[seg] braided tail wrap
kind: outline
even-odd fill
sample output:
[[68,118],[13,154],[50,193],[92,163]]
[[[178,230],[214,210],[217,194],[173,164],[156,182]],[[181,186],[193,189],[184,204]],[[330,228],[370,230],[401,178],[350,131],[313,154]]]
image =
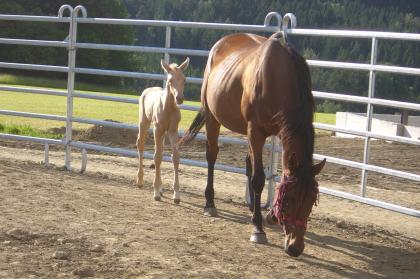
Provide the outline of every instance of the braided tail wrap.
[[180,146],[184,144],[189,144],[196,136],[200,130],[204,125],[206,121],[206,112],[204,107],[202,107],[194,119],[192,123],[184,135],[178,142],[178,146]]

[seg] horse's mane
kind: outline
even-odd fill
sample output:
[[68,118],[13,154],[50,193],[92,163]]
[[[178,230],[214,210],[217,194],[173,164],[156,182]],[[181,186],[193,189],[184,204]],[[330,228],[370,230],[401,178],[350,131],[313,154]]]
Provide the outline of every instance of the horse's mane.
[[[281,111],[273,117],[276,123],[280,124],[282,140],[291,141],[297,136],[303,141],[303,161],[302,163],[299,178],[305,181],[312,178],[311,175],[311,167],[313,162],[314,142],[314,130],[313,126],[314,100],[311,90],[312,90],[311,78],[309,68],[305,60],[287,40],[288,39],[283,36],[279,42],[288,52],[294,64],[295,76],[296,74],[298,85],[298,94],[300,94],[300,103],[294,112]],[[274,34],[271,38],[280,39],[278,34]],[[290,119],[292,116],[293,120]]]

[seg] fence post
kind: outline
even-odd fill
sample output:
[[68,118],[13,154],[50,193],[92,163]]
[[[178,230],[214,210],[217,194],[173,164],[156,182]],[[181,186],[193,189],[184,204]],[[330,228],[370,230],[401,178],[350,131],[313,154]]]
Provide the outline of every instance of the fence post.
[[274,189],[276,175],[277,177],[278,175],[278,167],[279,157],[280,145],[278,136],[271,136],[270,160],[269,162],[268,173],[268,177],[267,202],[265,207],[269,208],[270,207],[272,206],[273,196],[274,198],[274,193],[275,187]]
[[65,148],[65,168],[70,171],[70,148],[68,145],[71,139],[71,122],[69,118],[69,106],[70,86],[69,86],[71,78],[70,77],[70,67],[72,58],[70,57],[73,55],[72,46],[73,22],[72,17],[73,19],[73,8],[69,5],[62,5],[59,10],[58,15],[59,18],[63,18],[63,12],[68,9],[70,21],[69,24],[69,32],[67,38],[65,38],[65,42],[67,39],[68,45],[68,68],[69,68],[68,72],[67,95],[67,104],[66,108],[67,108],[66,126],[65,143],[66,143]]
[[46,167],[49,167],[49,145],[47,142],[44,146],[44,163]]
[[[374,97],[376,72],[371,69],[369,73],[369,84],[368,97],[369,99]],[[365,168],[362,171],[362,175],[360,189],[360,195],[365,198],[366,195],[366,188],[368,172]],[[371,66],[375,65],[377,60],[377,47],[378,43],[376,38],[374,37],[372,38],[371,55]],[[366,131],[371,131],[372,125],[373,104],[368,103],[366,117],[367,115]],[[364,148],[363,163],[367,165],[369,161],[370,143],[370,138],[369,136],[365,138]]]
[[82,11],[83,18],[87,16],[86,9],[82,6],[77,6],[73,9],[67,5],[63,5],[70,10],[71,19],[70,21],[68,43],[68,70],[67,93],[67,101],[66,124],[65,151],[65,166],[67,170],[71,171],[71,148],[70,143],[72,139],[72,128],[73,106],[73,98],[75,78],[75,71],[74,71],[76,60],[76,47],[75,47],[77,39],[77,19],[79,11]]
[[[271,207],[274,194],[275,179],[277,175],[279,155],[280,146],[279,145],[279,140],[277,136],[271,136],[270,158],[268,167],[265,170],[266,179],[268,180],[267,193],[267,199],[266,203],[261,205],[261,207],[266,208]],[[276,12],[271,12],[266,15],[264,22],[264,26],[266,27],[270,26],[271,19],[276,17],[278,30],[284,30],[284,26],[282,28],[282,24],[286,26],[287,27],[289,20],[291,23],[291,28],[296,27],[296,17],[292,14],[286,14],[282,21],[282,16]],[[248,179],[247,180],[245,190],[245,200],[248,205],[251,201],[249,187],[250,187]],[[286,36],[286,33],[283,34]]]
[[[170,26],[166,26],[165,44],[165,49],[169,49],[171,47],[171,43],[172,31]],[[170,58],[170,54],[167,52],[165,52],[164,57],[164,61],[169,64]],[[163,82],[163,88],[166,88],[166,84],[167,80],[166,78]]]

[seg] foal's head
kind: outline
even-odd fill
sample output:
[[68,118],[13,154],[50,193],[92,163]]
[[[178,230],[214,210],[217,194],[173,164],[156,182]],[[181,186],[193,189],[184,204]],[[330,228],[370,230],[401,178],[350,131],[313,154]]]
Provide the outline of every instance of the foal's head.
[[183,71],[188,67],[189,63],[189,58],[187,57],[185,61],[179,66],[174,63],[169,65],[163,60],[161,60],[161,65],[164,71],[168,74],[167,79],[167,88],[169,91],[168,93],[172,94],[177,105],[183,104],[184,96],[183,92],[185,83],[185,77]]
[[284,248],[287,254],[296,257],[300,255],[304,249],[304,236],[307,226],[307,222],[313,206],[317,202],[319,191],[315,176],[320,173],[325,164],[325,159],[321,162],[315,165],[306,168],[296,164],[294,155],[289,161],[288,170],[283,173],[282,181],[278,185],[276,191],[276,197],[272,212],[267,216],[272,221],[276,220],[282,226],[285,233],[285,244]]

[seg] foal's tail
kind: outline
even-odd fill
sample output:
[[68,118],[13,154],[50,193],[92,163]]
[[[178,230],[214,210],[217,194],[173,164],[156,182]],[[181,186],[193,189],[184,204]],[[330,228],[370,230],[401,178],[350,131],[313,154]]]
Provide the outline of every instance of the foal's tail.
[[185,144],[189,144],[196,136],[200,130],[204,125],[206,121],[206,111],[204,107],[202,107],[194,119],[192,123],[184,135],[178,142],[178,146]]

